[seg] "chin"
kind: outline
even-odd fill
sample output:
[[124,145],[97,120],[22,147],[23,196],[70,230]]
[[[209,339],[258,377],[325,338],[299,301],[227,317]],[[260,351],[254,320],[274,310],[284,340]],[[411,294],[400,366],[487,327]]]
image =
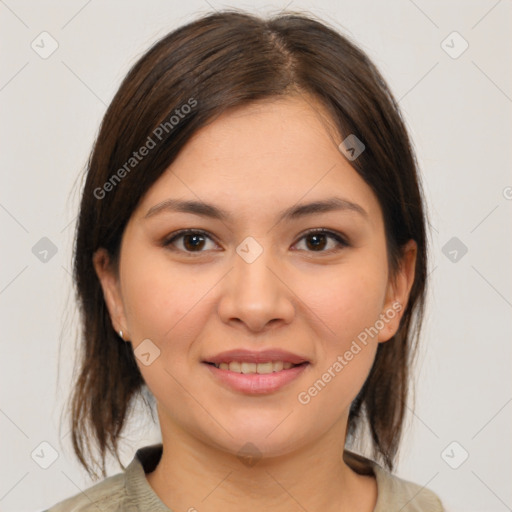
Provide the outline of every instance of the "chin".
[[230,423],[228,430],[232,436],[223,431],[222,438],[214,439],[210,437],[206,442],[225,452],[235,455],[240,458],[249,457],[257,458],[266,457],[276,457],[288,454],[295,450],[299,447],[301,436],[297,431],[290,431],[290,425],[284,426],[278,424],[282,421],[282,417],[278,421],[268,422],[259,422],[256,424],[248,425],[238,424],[235,422]]

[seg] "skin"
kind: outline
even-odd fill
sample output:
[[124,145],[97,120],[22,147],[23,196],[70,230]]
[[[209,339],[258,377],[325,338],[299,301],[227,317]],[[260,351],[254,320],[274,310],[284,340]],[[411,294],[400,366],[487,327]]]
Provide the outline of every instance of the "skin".
[[[148,367],[136,359],[145,381],[156,399],[164,449],[161,462],[146,478],[160,499],[174,511],[239,511],[241,507],[247,511],[323,510],[372,512],[378,494],[375,477],[356,474],[342,459],[350,404],[360,390],[372,366],[378,344],[388,341],[396,332],[412,286],[417,248],[413,240],[406,245],[400,271],[393,279],[389,272],[382,212],[376,196],[336,147],[341,142],[320,105],[305,97],[291,96],[273,101],[263,101],[226,113],[196,133],[170,167],[143,197],[127,225],[122,241],[118,276],[110,264],[107,252],[100,248],[93,257],[113,325],[135,348],[148,337],[162,352]],[[221,387],[201,361],[220,352],[240,347],[255,350],[277,347],[306,357],[311,362],[301,376],[275,392],[258,397]],[[298,402],[297,394],[308,389],[351,345],[357,335],[375,323],[397,300],[403,307],[306,406]],[[148,209],[170,197],[210,202],[231,212],[234,220],[226,222],[188,213],[166,212],[144,219]],[[335,195],[359,204],[367,213],[366,217],[350,210],[325,212],[289,221],[276,222],[277,214],[285,208]],[[162,242],[176,231],[188,228],[201,229],[209,234],[195,250],[194,240],[181,238],[166,247]],[[264,251],[253,263],[247,263],[235,250],[250,235]],[[311,228],[323,228],[342,234],[351,245],[343,247],[327,235],[317,243],[303,232]],[[252,466],[244,464],[236,454],[248,441],[257,447],[262,457]]]

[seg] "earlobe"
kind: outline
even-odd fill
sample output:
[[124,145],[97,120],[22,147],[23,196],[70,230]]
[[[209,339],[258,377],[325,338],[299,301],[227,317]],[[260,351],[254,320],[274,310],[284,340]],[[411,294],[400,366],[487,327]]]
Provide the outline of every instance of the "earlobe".
[[110,316],[113,329],[118,333],[120,331],[127,332],[126,323],[118,279],[113,268],[108,251],[104,248],[100,248],[93,254],[93,264],[102,288],[104,298]]
[[411,289],[414,282],[417,253],[417,245],[414,240],[410,240],[402,247],[402,255],[399,269],[394,279],[389,282],[384,306],[381,317],[385,326],[379,331],[378,342],[385,342],[392,338],[398,330],[401,319],[407,306]]

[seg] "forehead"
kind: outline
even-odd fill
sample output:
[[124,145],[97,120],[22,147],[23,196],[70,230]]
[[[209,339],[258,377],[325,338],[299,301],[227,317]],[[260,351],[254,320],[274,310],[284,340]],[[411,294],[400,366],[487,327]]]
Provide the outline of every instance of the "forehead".
[[217,204],[226,210],[232,211],[241,216],[252,216],[257,212],[279,210],[297,203],[310,202],[336,195],[361,206],[371,217],[381,215],[377,199],[369,187],[340,152],[338,146],[341,140],[326,112],[319,104],[305,97],[285,97],[255,103],[226,112],[202,128],[189,140],[173,163],[149,190],[140,205],[139,214],[143,216],[158,203],[171,197]]

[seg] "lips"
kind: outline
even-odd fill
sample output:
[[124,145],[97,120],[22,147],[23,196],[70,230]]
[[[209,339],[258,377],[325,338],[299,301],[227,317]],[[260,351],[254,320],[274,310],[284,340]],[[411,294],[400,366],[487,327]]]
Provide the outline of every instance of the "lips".
[[224,352],[205,358],[202,362],[213,364],[218,366],[222,363],[229,364],[233,362],[242,363],[279,363],[277,362],[290,363],[293,365],[298,365],[309,362],[306,358],[296,354],[278,349],[269,349],[262,351],[253,351],[242,349],[233,350]]
[[235,392],[252,395],[270,394],[276,392],[301,376],[310,365],[310,361],[300,355],[278,349],[270,349],[262,351],[255,351],[238,349],[217,354],[206,358],[202,362],[216,381],[224,387]]

